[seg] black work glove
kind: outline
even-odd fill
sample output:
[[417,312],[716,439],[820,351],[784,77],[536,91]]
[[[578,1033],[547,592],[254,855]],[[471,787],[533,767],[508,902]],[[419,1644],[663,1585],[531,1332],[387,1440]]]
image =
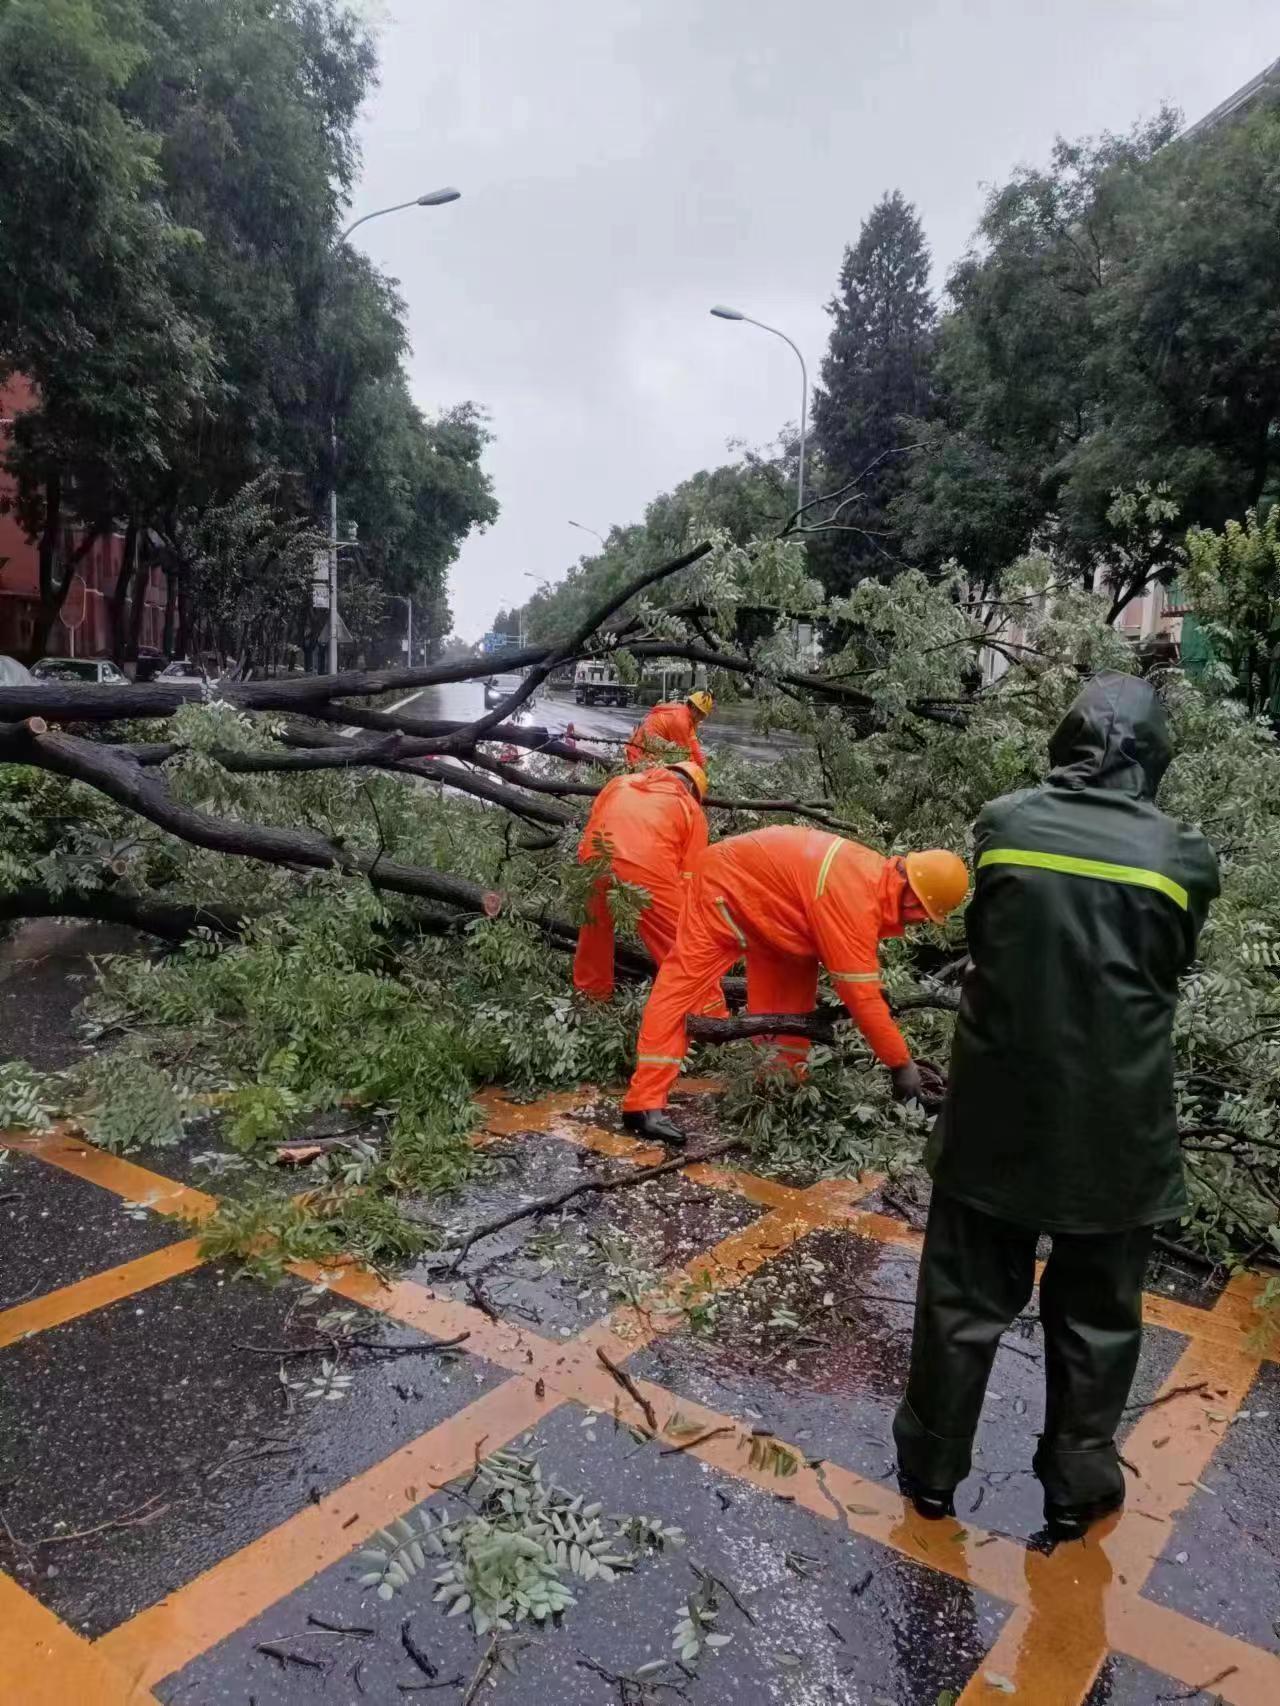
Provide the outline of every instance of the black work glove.
[[903,1065],[890,1070],[895,1097],[900,1101],[906,1103],[913,1101],[923,1104],[925,1096],[923,1082],[919,1068],[913,1060]]

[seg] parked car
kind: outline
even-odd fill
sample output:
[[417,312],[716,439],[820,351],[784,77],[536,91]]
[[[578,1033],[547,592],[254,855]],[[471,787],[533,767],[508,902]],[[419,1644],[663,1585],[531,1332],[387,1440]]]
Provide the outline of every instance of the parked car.
[[19,686],[32,683],[33,677],[30,671],[17,660],[5,655],[0,655],[0,686]]
[[128,677],[111,660],[62,657],[44,657],[33,666],[32,675],[39,681],[61,681],[113,685],[128,685]]
[[496,675],[486,680],[484,690],[484,702],[486,710],[494,708],[519,689],[524,679],[519,673],[509,672]]
[[192,660],[188,658],[178,658],[173,660],[154,676],[155,682],[192,684],[217,683],[223,672],[216,660],[211,658]]
[[629,689],[619,676],[614,665],[605,662],[583,661],[577,665],[574,677],[574,697],[577,704],[605,704],[625,707],[629,701]]

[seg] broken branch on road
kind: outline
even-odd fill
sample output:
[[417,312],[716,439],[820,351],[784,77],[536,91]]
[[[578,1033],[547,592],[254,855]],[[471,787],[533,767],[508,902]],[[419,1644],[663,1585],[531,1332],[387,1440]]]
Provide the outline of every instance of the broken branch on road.
[[456,1275],[470,1249],[476,1244],[528,1218],[543,1216],[584,1195],[606,1193],[641,1185],[649,1181],[716,1158],[745,1146],[746,1139],[735,1137],[690,1150],[662,1163],[606,1178],[583,1181],[561,1192],[535,1201],[474,1228],[455,1249],[454,1255],[443,1271]]

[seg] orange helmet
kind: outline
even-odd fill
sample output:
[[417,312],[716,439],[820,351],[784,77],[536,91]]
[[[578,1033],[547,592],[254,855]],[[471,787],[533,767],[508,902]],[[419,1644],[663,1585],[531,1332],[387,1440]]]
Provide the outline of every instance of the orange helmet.
[[688,777],[693,783],[700,801],[705,799],[708,789],[708,780],[705,770],[693,760],[685,760],[673,764],[667,767]]
[[702,716],[709,716],[714,708],[714,699],[712,694],[705,690],[698,690],[690,693],[687,698],[687,703]]
[[904,863],[908,883],[930,919],[939,924],[965,900],[969,886],[969,873],[963,860],[951,851],[933,849],[906,855]]

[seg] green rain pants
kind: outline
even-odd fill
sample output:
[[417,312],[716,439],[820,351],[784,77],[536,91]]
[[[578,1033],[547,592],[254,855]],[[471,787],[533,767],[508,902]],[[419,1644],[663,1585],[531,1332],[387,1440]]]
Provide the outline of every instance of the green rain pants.
[[[1032,1296],[1037,1232],[984,1214],[934,1188],[920,1267],[908,1388],[893,1423],[900,1467],[927,1488],[952,1489],[967,1475],[989,1375],[1001,1336]],[[1046,1421],[1033,1464],[1050,1504],[1090,1504],[1124,1492],[1124,1480],[1114,1439],[1129,1393],[1140,1351],[1143,1282],[1154,1229],[1148,1226],[1104,1234],[1055,1234],[1039,1287],[1046,1362]]]

